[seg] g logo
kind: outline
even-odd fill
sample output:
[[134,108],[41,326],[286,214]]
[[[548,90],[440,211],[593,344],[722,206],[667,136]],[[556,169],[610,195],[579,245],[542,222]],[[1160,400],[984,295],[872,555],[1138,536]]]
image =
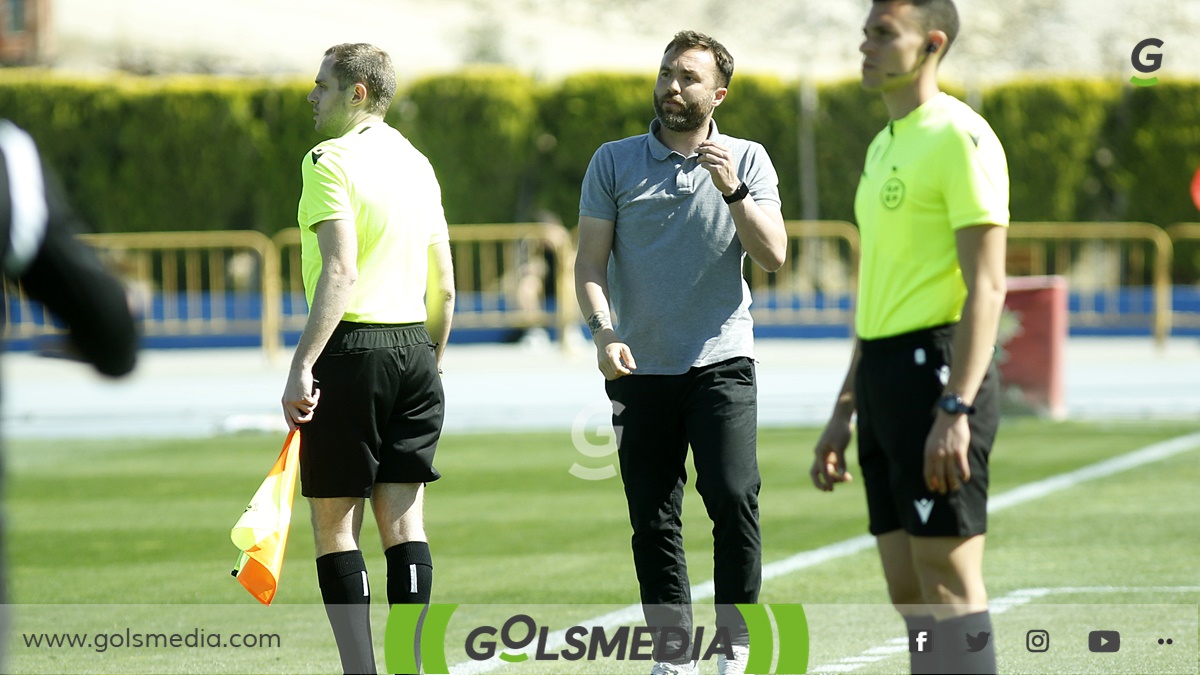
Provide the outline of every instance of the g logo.
[[896,177],[892,177],[884,185],[881,191],[881,198],[883,205],[889,209],[895,209],[899,207],[903,201],[906,189],[903,181]]
[[[1143,74],[1150,74],[1159,70],[1162,65],[1162,54],[1158,53],[1143,54],[1148,47],[1160,48],[1165,44],[1162,40],[1155,38],[1147,38],[1136,45],[1131,55],[1131,62],[1134,69]],[[1129,81],[1138,86],[1155,86],[1158,82],[1157,77],[1141,78],[1135,76]]]
[[[576,417],[573,423],[571,433],[574,448],[586,457],[599,459],[617,454],[622,431],[619,425],[609,430],[608,425],[612,415],[620,415],[625,409],[624,405],[617,401],[593,403],[586,407]],[[598,467],[588,467],[577,462],[569,469],[569,473],[584,480],[595,481],[615,477],[618,473],[614,462],[610,460],[608,464]],[[595,443],[589,436],[589,430],[596,438]],[[594,425],[598,418],[599,423]]]

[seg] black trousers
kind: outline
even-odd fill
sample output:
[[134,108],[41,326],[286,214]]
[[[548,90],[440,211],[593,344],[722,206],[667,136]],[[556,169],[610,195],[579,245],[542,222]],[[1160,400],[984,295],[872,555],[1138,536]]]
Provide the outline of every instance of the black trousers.
[[[689,444],[692,448],[697,488],[713,525],[715,598],[718,625],[728,627],[735,642],[745,643],[746,629],[736,608],[721,606],[757,602],[761,581],[761,538],[759,526],[758,498],[761,482],[756,456],[757,424],[757,391],[753,359],[743,357],[673,375],[631,375],[605,383],[614,407],[613,425],[617,434],[621,472],[633,530],[632,546],[642,601],[650,627],[671,626],[692,634],[691,596],[681,529],[681,508],[687,476],[685,461]],[[665,646],[656,641],[658,651]]]

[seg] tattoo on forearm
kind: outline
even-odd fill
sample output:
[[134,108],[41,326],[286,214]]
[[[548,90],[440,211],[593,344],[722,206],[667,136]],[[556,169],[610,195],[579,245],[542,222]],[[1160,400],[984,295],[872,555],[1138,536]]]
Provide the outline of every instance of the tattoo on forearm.
[[599,311],[588,317],[588,326],[593,336],[600,331],[606,328],[613,328],[607,311]]

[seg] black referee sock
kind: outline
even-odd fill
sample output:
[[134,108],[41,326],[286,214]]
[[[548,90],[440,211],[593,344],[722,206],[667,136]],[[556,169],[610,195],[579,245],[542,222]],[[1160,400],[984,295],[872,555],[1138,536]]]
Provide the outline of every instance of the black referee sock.
[[985,611],[939,622],[936,626],[937,633],[943,642],[938,645],[938,652],[941,656],[941,672],[946,673],[981,674],[995,674],[997,670],[995,647],[995,639],[989,612]]
[[387,597],[390,605],[401,604],[417,604],[426,605],[430,603],[433,574],[432,560],[428,543],[420,540],[398,544],[385,550],[387,565]]
[[[910,670],[913,675],[929,675],[939,673],[939,660],[937,656],[939,650],[944,651],[949,647],[945,639],[940,633],[936,642],[933,635],[936,623],[933,616],[925,616],[905,616],[904,618],[909,635],[910,657]],[[925,639],[916,640],[917,636]],[[915,651],[918,647],[922,651]]]
[[325,607],[338,647],[344,674],[375,675],[376,669],[373,653],[370,618],[370,596],[365,563],[360,550],[330,553],[316,559],[317,575]]
[[[405,604],[428,605],[430,601],[433,571],[430,550],[427,542],[414,541],[398,544],[384,551],[387,564],[387,597],[390,605]],[[414,647],[417,670],[421,671],[422,660],[419,647],[421,630],[419,624]]]

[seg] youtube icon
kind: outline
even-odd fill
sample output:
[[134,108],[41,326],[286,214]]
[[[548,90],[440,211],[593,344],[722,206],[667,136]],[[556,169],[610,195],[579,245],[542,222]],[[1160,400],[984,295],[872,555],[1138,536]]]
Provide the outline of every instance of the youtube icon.
[[1118,631],[1106,630],[1096,630],[1089,633],[1088,641],[1089,651],[1096,653],[1114,653],[1120,651],[1120,634]]

